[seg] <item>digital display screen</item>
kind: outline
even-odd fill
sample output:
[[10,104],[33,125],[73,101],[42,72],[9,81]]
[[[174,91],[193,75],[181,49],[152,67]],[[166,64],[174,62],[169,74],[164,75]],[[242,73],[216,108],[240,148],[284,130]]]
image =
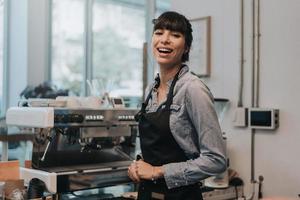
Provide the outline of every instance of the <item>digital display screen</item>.
[[271,126],[272,124],[272,112],[270,111],[251,111],[250,116],[251,114],[251,122],[250,122],[252,126]]
[[123,104],[122,99],[118,98],[114,98],[113,100],[115,105],[118,105]]

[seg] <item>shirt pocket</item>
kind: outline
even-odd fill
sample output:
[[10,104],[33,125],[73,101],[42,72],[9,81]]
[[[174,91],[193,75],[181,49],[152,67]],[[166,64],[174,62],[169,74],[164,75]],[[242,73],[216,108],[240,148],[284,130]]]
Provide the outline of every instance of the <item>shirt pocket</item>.
[[170,110],[174,112],[178,112],[181,108],[181,105],[173,104],[170,106]]

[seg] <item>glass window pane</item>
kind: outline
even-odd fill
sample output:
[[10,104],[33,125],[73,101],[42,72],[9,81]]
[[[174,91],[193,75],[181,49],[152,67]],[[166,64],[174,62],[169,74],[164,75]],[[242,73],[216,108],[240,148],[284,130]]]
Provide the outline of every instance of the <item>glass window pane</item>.
[[145,1],[137,0],[118,1],[96,0],[93,7],[93,78],[99,80],[102,86],[102,92],[108,92],[112,96],[120,96],[134,100],[140,99],[142,95],[142,67],[143,69],[142,54],[143,44],[145,40]]
[[80,96],[82,89],[84,62],[84,4],[85,0],[53,0],[52,9],[52,68],[51,76],[53,81],[58,87],[62,87],[65,89],[70,89],[70,92]]
[[0,117],[3,113],[2,109],[3,95],[3,79],[4,81],[3,72],[4,65],[3,58],[3,51],[4,45],[3,41],[4,33],[4,4],[3,0],[0,0]]
[[31,160],[32,150],[32,142],[30,141],[16,141],[14,142],[9,142],[8,145],[8,160],[17,160],[19,161],[21,166],[24,166],[25,160]]
[[156,0],[156,11],[155,15],[157,15],[154,17],[157,17],[164,12],[170,10],[170,8],[171,0]]

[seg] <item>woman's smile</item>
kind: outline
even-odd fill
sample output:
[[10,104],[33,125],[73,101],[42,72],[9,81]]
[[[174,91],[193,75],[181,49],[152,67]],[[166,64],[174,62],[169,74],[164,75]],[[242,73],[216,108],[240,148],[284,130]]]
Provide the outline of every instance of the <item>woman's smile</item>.
[[157,29],[153,34],[152,40],[152,44],[154,55],[157,61],[160,65],[176,65],[176,64],[181,62],[182,56],[184,52],[185,48],[185,40],[183,34],[175,31],[171,31],[166,29]]

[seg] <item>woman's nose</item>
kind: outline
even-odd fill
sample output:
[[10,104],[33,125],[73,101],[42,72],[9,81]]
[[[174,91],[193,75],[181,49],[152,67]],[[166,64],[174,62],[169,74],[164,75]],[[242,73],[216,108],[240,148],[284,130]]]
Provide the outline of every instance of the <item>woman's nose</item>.
[[161,42],[164,43],[169,43],[170,42],[170,38],[169,34],[163,34],[161,38]]

